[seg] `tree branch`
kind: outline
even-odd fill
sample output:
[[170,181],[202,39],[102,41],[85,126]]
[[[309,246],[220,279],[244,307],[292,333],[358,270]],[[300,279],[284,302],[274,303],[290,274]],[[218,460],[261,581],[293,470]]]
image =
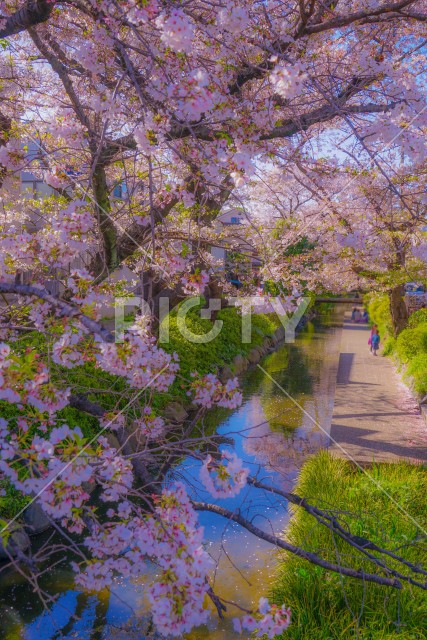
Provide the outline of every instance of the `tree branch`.
[[247,483],[271,493],[281,496],[291,503],[302,508],[317,520],[321,525],[326,527],[346,542],[368,557],[373,562],[383,569],[387,573],[400,580],[406,581],[423,589],[427,589],[427,583],[420,583],[388,566],[379,558],[368,552],[375,551],[382,554],[387,555],[408,568],[415,573],[427,576],[427,571],[419,567],[388,550],[380,547],[368,539],[358,536],[352,534],[341,526],[337,518],[322,510],[307,503],[305,499],[295,494],[289,493],[258,481],[250,476]]
[[342,567],[324,560],[314,553],[306,551],[287,542],[278,536],[276,536],[262,530],[243,517],[237,512],[233,512],[221,506],[209,503],[199,502],[193,502],[193,507],[197,510],[202,510],[213,512],[237,523],[254,535],[268,542],[273,545],[293,554],[327,570],[366,581],[402,589],[401,583],[397,580],[386,578],[373,574],[368,574],[360,570]]
[[383,4],[376,9],[355,12],[344,15],[337,15],[330,20],[322,23],[310,25],[306,25],[304,31],[304,35],[308,35],[320,33],[332,29],[340,28],[355,23],[363,24],[366,21],[380,21],[383,16],[387,21],[391,16],[395,18],[402,18],[401,11],[404,8],[412,4],[415,4],[414,0],[401,0],[400,2],[389,4]]
[[0,30],[0,38],[5,38],[19,33],[29,28],[48,20],[52,11],[56,4],[55,0],[30,0],[12,15],[6,18],[4,26]]
[[28,28],[29,34],[35,45],[42,55],[48,61],[52,68],[58,75],[71,102],[75,113],[81,124],[87,129],[89,134],[91,134],[91,128],[89,120],[85,112],[82,104],[77,95],[69,75],[67,67],[60,61],[56,53],[51,52],[37,32],[34,28]]
[[[158,492],[158,487],[153,485],[153,477],[150,473],[142,452],[141,453],[135,452],[129,442],[129,434],[124,426],[121,426],[114,430],[114,434],[117,438],[120,445],[120,450],[123,454],[131,459],[132,466],[136,476],[147,488],[150,492]],[[97,418],[101,418],[108,412],[101,405],[92,402],[83,394],[72,394],[69,398],[69,405],[78,410],[89,414]],[[103,431],[99,433],[102,435]]]
[[308,130],[312,125],[329,121],[339,116],[350,114],[360,114],[385,113],[393,109],[399,102],[377,105],[372,103],[364,105],[351,105],[345,106],[345,101],[349,98],[343,97],[337,101],[337,107],[328,104],[318,108],[308,113],[302,115],[297,119],[290,119],[278,126],[274,128],[268,133],[261,136],[260,140],[266,140],[291,137],[297,133]]
[[[363,571],[341,566],[327,561],[322,558],[315,553],[310,552],[289,543],[282,538],[264,531],[245,518],[238,512],[233,512],[221,506],[209,503],[199,502],[193,502],[193,506],[197,510],[213,512],[237,523],[251,533],[259,538],[296,556],[306,560],[329,571],[368,582],[401,589],[402,585],[400,581],[396,579],[383,577],[379,575],[367,573]],[[416,584],[422,588],[427,589],[427,585]]]
[[[12,123],[11,118],[4,114],[5,113],[0,112],[0,147],[4,146],[7,142],[11,127]],[[6,168],[2,165],[0,165],[0,186],[2,185],[3,179],[6,173]]]
[[53,296],[45,289],[41,289],[31,285],[23,285],[0,282],[0,292],[3,293],[15,294],[24,296],[37,297],[46,301],[63,316],[72,317],[78,319],[80,323],[88,329],[90,333],[97,335],[105,342],[110,343],[114,342],[115,338],[113,334],[100,324],[82,313],[79,309],[60,299]]

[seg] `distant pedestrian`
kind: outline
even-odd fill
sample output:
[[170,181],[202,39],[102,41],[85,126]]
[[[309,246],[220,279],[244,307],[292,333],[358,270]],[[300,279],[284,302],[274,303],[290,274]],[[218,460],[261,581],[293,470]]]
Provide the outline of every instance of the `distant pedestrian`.
[[362,315],[362,322],[364,323],[368,323],[369,319],[369,317],[368,313],[366,309],[364,309]]
[[360,308],[354,307],[352,311],[351,318],[352,321],[358,323],[360,322],[361,318],[361,313],[359,309]]
[[371,343],[372,341],[372,347],[373,355],[376,356],[379,348],[380,342],[380,337],[377,329],[376,329],[372,336]]
[[376,324],[375,324],[371,327],[371,331],[370,336],[368,340],[368,345],[370,346],[370,350],[372,354],[373,353],[372,342],[372,338],[374,334],[374,333],[378,331],[378,328]]

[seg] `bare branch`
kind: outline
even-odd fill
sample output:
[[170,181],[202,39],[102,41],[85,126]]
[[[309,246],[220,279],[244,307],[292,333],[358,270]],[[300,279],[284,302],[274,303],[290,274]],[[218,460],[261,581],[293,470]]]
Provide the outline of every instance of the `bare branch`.
[[[289,543],[279,536],[274,535],[261,529],[245,518],[238,512],[233,512],[221,506],[209,503],[201,502],[193,502],[193,505],[196,510],[209,511],[220,515],[239,524],[248,531],[259,538],[264,540],[275,546],[295,555],[327,570],[342,575],[382,585],[401,589],[402,585],[399,580],[365,572],[362,570],[353,569],[349,567],[345,567],[326,561],[315,553],[310,552]],[[417,584],[417,586],[427,589],[427,585],[424,586]]]

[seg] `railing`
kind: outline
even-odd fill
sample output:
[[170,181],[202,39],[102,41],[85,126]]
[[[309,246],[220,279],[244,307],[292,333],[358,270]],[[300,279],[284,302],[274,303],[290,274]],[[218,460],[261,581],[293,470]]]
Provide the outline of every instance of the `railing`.
[[335,298],[329,297],[316,297],[316,302],[325,303],[330,303],[359,304],[363,304],[363,297],[333,297]]

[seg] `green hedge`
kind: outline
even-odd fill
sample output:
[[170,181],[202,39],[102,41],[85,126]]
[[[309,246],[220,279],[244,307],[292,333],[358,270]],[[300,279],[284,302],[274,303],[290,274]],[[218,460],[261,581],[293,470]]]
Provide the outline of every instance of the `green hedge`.
[[415,327],[423,323],[427,323],[427,308],[423,308],[418,310],[411,314],[409,318],[408,325],[408,327]]
[[397,337],[396,342],[395,351],[399,360],[403,363],[406,364],[410,363],[417,355],[427,353],[427,321],[412,328],[404,329]]
[[[272,598],[278,604],[286,603],[292,610],[292,623],[283,636],[283,640],[383,640],[395,638],[411,640],[427,638],[427,593],[404,582],[402,590],[367,583],[326,571],[288,553],[281,561],[272,590]],[[375,465],[369,472],[374,477],[375,483],[348,461],[336,459],[326,451],[321,451],[306,462],[302,469],[295,492],[321,508],[332,508],[334,513],[342,513],[346,524],[352,534],[368,538],[378,545],[394,551],[410,562],[425,564],[427,560],[427,552],[422,540],[421,528],[427,528],[427,504],[425,500],[427,481],[425,470],[421,467],[404,463]],[[307,550],[319,552],[327,560],[374,573],[374,565],[339,539],[300,508],[295,508],[286,536],[290,542]],[[398,510],[397,502],[414,520]],[[393,565],[393,560],[383,555],[389,565]],[[418,536],[418,545],[412,545]],[[419,529],[415,526],[414,521],[419,523]]]
[[[180,368],[179,375],[168,393],[156,398],[156,406],[160,407],[172,396],[180,396],[182,400],[187,400],[184,381],[190,379],[190,374],[196,372],[200,374],[213,373],[226,364],[230,364],[237,354],[247,355],[253,347],[261,344],[265,336],[271,336],[280,324],[279,318],[274,314],[257,314],[252,316],[252,328],[251,343],[242,343],[242,318],[239,312],[234,308],[226,308],[218,312],[217,319],[223,322],[222,330],[214,339],[206,343],[193,343],[185,338],[180,332],[177,325],[177,309],[173,310],[169,316],[169,342],[161,345],[168,353],[178,353]],[[204,301],[199,305],[189,310],[186,317],[186,326],[193,334],[202,335],[208,333],[212,328],[212,320],[200,318],[200,310]]]
[[397,361],[398,365],[406,365],[404,376],[412,378],[414,391],[421,396],[427,394],[427,309],[421,309],[415,312],[409,317],[408,326],[395,339],[392,334],[390,314],[387,295],[375,295],[370,298],[368,309],[371,321],[377,324],[383,344],[383,355],[393,355]]
[[418,353],[410,362],[408,366],[406,371],[406,375],[412,377],[414,382],[414,389],[416,393],[420,396],[424,396],[427,392],[427,353]]
[[[182,336],[177,325],[177,314],[175,310],[169,315],[170,329],[170,342],[161,346],[170,353],[177,352],[180,359],[181,374],[185,374],[195,371],[202,374],[214,371],[219,367],[230,363],[236,355],[241,354],[245,355],[255,346],[261,344],[265,336],[271,336],[280,323],[279,319],[273,314],[252,315],[252,334],[250,343],[242,343],[242,318],[235,308],[227,308],[218,312],[216,319],[223,322],[222,329],[217,337],[206,343],[192,343]],[[211,320],[200,318],[200,305],[191,309],[186,316],[186,326],[193,333],[199,335],[205,334],[211,330],[212,324]]]

